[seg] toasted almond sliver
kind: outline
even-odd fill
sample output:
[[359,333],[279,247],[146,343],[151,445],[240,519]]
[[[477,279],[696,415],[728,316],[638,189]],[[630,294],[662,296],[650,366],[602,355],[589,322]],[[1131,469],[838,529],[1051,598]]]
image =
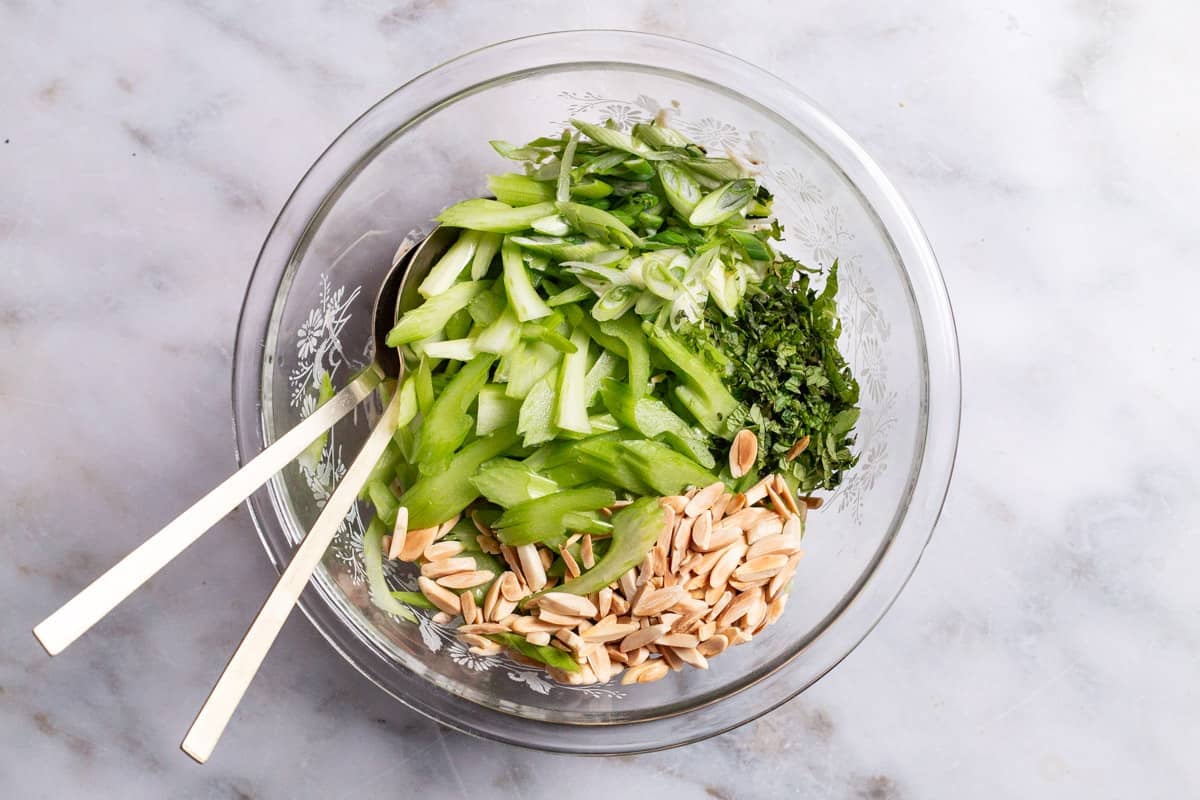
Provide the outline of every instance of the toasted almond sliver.
[[560,548],[559,553],[564,563],[566,572],[571,579],[581,576],[580,567],[565,545]]
[[622,652],[615,646],[608,646],[605,648],[608,653],[610,659],[610,663],[615,662],[615,663],[624,664],[628,664],[628,654]]
[[498,623],[486,622],[484,623],[464,624],[458,628],[458,632],[462,633],[484,635],[508,632],[508,628]]
[[427,561],[436,561],[453,557],[462,553],[464,548],[461,542],[452,540],[436,542],[426,547],[423,553],[424,557]]
[[423,554],[424,549],[436,539],[438,531],[437,527],[427,528],[407,531],[404,544],[399,556],[402,561],[413,561]]
[[685,662],[680,658],[673,648],[667,647],[659,648],[659,653],[662,659],[672,670],[677,672],[682,670]]
[[563,614],[544,608],[539,608],[538,617],[542,622],[549,624],[556,625],[561,628],[572,628],[587,620],[583,617],[578,615]]
[[785,532],[764,537],[755,541],[746,552],[747,561],[763,556],[774,554],[782,554],[788,557],[802,549],[799,537],[788,531],[793,521],[797,521],[798,517],[792,516],[784,526]]
[[789,557],[783,554],[776,553],[757,557],[746,561],[734,571],[734,577],[740,581],[749,582],[771,578],[787,565]]
[[802,540],[804,531],[804,525],[803,520],[806,509],[802,509],[800,514],[789,516],[784,525],[783,533],[784,535],[793,537],[798,541]]
[[514,572],[508,571],[501,575],[497,582],[500,586],[500,591],[505,599],[515,602],[520,601],[526,594]]
[[497,555],[501,553],[499,541],[490,535],[480,534],[474,537],[478,545],[483,552],[492,555]]
[[694,648],[698,645],[699,641],[698,637],[693,634],[677,633],[672,632],[661,637],[655,642],[656,646],[667,646],[675,648]]
[[444,576],[436,579],[439,585],[452,589],[467,589],[484,584],[494,578],[494,573],[486,570],[472,570]]
[[796,442],[793,445],[786,453],[786,460],[790,462],[795,460],[798,456],[806,450],[810,442],[810,437],[806,435]]
[[622,575],[620,579],[620,586],[623,594],[626,600],[632,600],[638,589],[637,576],[636,570],[631,569]]
[[587,652],[586,660],[596,676],[597,682],[602,683],[607,683],[611,677],[611,663],[609,659],[607,651],[604,647],[592,647]]
[[726,584],[715,587],[709,587],[706,591],[703,600],[710,607],[717,602],[726,588]]
[[581,638],[587,643],[604,643],[619,640],[640,629],[636,623],[627,623],[621,624],[614,623],[610,624],[598,624],[588,629],[581,634]]
[[720,521],[727,512],[727,508],[735,496],[725,491],[717,500],[714,504],[711,510],[714,524]]
[[491,536],[493,532],[480,518],[478,514],[478,511],[473,509],[469,513],[469,517],[479,533],[482,535]]
[[729,641],[726,637],[720,634],[715,634],[700,643],[696,650],[702,655],[708,658],[718,655],[728,647]]
[[699,628],[697,634],[698,638],[701,643],[713,637],[716,632],[716,623],[712,621],[709,621],[702,624]]
[[741,511],[746,507],[746,496],[742,492],[734,495],[728,504],[725,510],[725,515],[732,515]]
[[547,582],[544,565],[536,545],[531,544],[517,546],[516,551],[527,585],[535,592],[543,588]]
[[540,561],[544,570],[550,568],[554,561],[554,555],[547,549],[541,547],[537,547],[536,550]]
[[781,594],[776,597],[768,604],[765,618],[762,624],[763,627],[772,624],[778,620],[784,611],[786,605],[788,594]]
[[755,603],[761,600],[761,590],[755,589],[738,594],[716,621],[719,627],[728,627],[733,625],[748,613]]
[[543,631],[549,633],[553,633],[559,630],[561,626],[542,621],[535,617],[526,615],[516,616],[516,618],[511,625],[511,631],[525,635],[534,632]]
[[457,595],[436,583],[428,577],[422,576],[418,578],[418,585],[422,593],[443,612],[455,616],[460,612],[460,602]]
[[747,540],[751,545],[759,540],[782,532],[784,524],[783,520],[778,516],[774,516],[758,521],[746,531]]
[[767,497],[767,488],[769,484],[773,482],[773,476],[766,476],[744,493],[746,499],[745,501],[747,506],[755,506],[760,502]]
[[738,541],[727,546],[723,552],[724,553],[714,566],[707,576],[708,584],[713,588],[724,588],[730,577],[739,566],[746,551],[746,546]]
[[537,602],[538,607],[544,611],[548,610],[566,615],[574,615],[584,617],[594,617],[598,615],[597,607],[585,597],[563,592],[549,592],[538,597]]
[[630,685],[640,683],[649,683],[660,679],[668,674],[669,669],[665,663],[658,659],[644,662],[626,669],[621,678],[621,685]]
[[540,646],[544,646],[550,644],[551,634],[547,631],[535,631],[528,634],[525,638],[532,644]]
[[773,600],[779,597],[792,578],[803,555],[803,552],[797,552],[790,557],[786,566],[770,580],[767,589],[767,596],[769,600]]
[[689,501],[684,510],[685,515],[694,517],[709,509],[725,490],[725,485],[719,481],[705,487],[697,492]]
[[669,626],[664,624],[658,624],[645,627],[631,633],[620,641],[619,649],[625,653],[652,644],[660,637],[669,633]]
[[495,613],[497,603],[500,598],[500,591],[502,581],[498,579],[492,583],[485,595],[482,611],[483,617],[486,621],[494,621],[498,618]]
[[481,649],[488,649],[495,647],[498,652],[499,647],[496,643],[478,634],[470,632],[466,632],[459,628],[456,632],[461,640],[468,644]]
[[607,616],[612,608],[613,592],[611,588],[605,587],[597,593],[597,603],[598,614],[602,617]]
[[727,585],[738,592],[744,592],[753,589],[766,586],[770,579],[766,577],[750,581],[741,581],[731,577]]
[[695,517],[691,531],[691,545],[695,550],[706,551],[710,549],[710,542],[712,531],[712,516],[710,511],[706,510]]
[[795,514],[799,513],[799,507],[795,497],[789,485],[782,475],[776,474],[775,488],[780,497],[791,514]]
[[753,526],[757,522],[763,519],[768,519],[775,516],[771,509],[758,506],[742,508],[736,512],[727,512],[727,516],[721,521],[724,525],[746,529]]
[[684,517],[678,521],[672,537],[671,552],[669,563],[669,570],[674,573],[678,572],[680,565],[690,546],[692,529],[694,525],[694,518]]
[[707,659],[694,648],[667,648],[667,650],[684,663],[699,669],[708,670],[708,665]]
[[669,496],[661,498],[660,503],[678,514],[683,514],[688,502],[688,498],[678,495],[674,496]]
[[721,525],[713,529],[706,544],[702,545],[694,540],[693,545],[694,549],[702,551],[713,551],[720,550],[743,537],[743,531],[739,528],[728,526],[723,523]]
[[394,526],[390,544],[387,550],[389,560],[394,560],[399,558],[404,549],[408,531],[408,508],[401,506],[397,512],[397,518]]
[[746,428],[736,433],[729,454],[730,475],[735,478],[740,478],[749,472],[756,462],[758,453],[758,440],[754,433]]
[[768,606],[761,592],[757,592],[756,600],[751,606],[743,620],[741,627],[746,630],[751,631],[758,627],[763,621],[767,613]]
[[447,558],[436,561],[427,562],[421,566],[421,574],[427,577],[435,579],[460,572],[473,571],[476,565],[473,557],[463,557]]
[[802,498],[805,505],[808,509],[815,510],[819,509],[823,506],[824,502],[823,498],[810,496],[806,496]]
[[791,512],[778,493],[775,488],[775,479],[777,476],[772,475],[766,489],[767,495],[774,510],[781,518]]
[[478,621],[479,611],[475,602],[473,592],[467,591],[462,593],[459,597],[461,613],[466,624],[473,624]]
[[458,524],[461,519],[461,513],[455,515],[441,524],[438,528],[435,538],[440,538],[445,535]]
[[610,610],[613,614],[622,615],[628,612],[629,608],[629,601],[622,595],[614,592],[612,596]]
[[[707,614],[708,620],[717,620],[720,614],[729,606],[733,599],[733,593],[729,591],[725,591],[711,607]],[[717,627],[725,627],[719,623]]]
[[651,616],[657,614],[674,605],[684,596],[684,589],[678,585],[654,590],[643,594],[633,606],[632,612],[637,616]]
[[581,543],[580,554],[582,565],[585,569],[590,569],[595,566],[595,561],[593,543],[591,534],[585,534],[582,539]]

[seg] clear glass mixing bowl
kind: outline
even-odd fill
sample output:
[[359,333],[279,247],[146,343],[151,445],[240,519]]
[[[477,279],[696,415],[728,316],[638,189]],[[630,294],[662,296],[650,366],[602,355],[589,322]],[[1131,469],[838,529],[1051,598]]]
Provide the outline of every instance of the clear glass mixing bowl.
[[[491,137],[520,142],[560,129],[570,117],[627,123],[652,118],[665,108],[673,125],[713,151],[730,151],[762,164],[761,179],[775,194],[790,253],[815,267],[840,259],[845,351],[862,385],[861,462],[846,481],[810,519],[803,561],[784,617],[749,644],[726,651],[707,671],[687,670],[650,685],[570,687],[550,683],[540,672],[505,659],[469,655],[449,630],[424,619],[415,626],[377,611],[368,600],[361,559],[364,508],[349,518],[300,603],[305,614],[344,658],[394,698],[455,729],[544,750],[590,753],[636,752],[693,742],[751,720],[800,693],[844,658],[876,624],[910,576],[935,525],[950,477],[958,434],[960,382],[952,312],[932,251],[911,212],[875,164],[836,124],[794,88],[746,62],[707,48],[664,37],[613,31],[576,31],[513,40],[464,55],[409,82],[366,112],[337,139],[304,176],[268,235],[249,284],[238,330],[232,391],[239,458],[257,453],[313,409],[320,374],[329,371],[337,385],[370,359],[370,304],[398,246],[431,230],[431,219],[446,205],[484,192],[483,176],[507,166],[486,143]],[[249,503],[268,556],[281,569],[370,427],[368,408],[338,425],[315,468],[292,465]],[[398,570],[392,577],[398,586],[413,580]]]

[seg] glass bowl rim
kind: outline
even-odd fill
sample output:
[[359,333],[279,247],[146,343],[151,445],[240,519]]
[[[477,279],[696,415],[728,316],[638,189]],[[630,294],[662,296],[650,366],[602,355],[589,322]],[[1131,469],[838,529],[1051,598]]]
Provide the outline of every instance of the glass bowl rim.
[[[598,726],[547,722],[495,712],[503,719],[482,724],[476,715],[456,713],[391,689],[372,666],[360,661],[339,634],[350,633],[357,644],[373,648],[344,623],[311,582],[299,604],[313,626],[355,668],[396,700],[428,717],[466,733],[543,750],[589,754],[642,752],[687,744],[729,730],[763,715],[804,691],[852,652],[886,613],[909,579],[930,539],[948,489],[957,446],[961,408],[960,367],[953,313],[932,249],[910,209],[873,160],[809,98],[779,78],[746,61],[708,47],[672,37],[622,30],[571,30],[517,37],[468,52],[422,73],[381,98],[343,130],[305,172],[269,230],[249,280],[238,323],[232,383],[236,456],[240,464],[261,447],[265,420],[260,405],[266,343],[280,289],[294,266],[294,256],[325,206],[393,134],[445,102],[508,77],[554,69],[611,63],[663,72],[678,72],[671,60],[715,61],[753,81],[759,92],[752,95],[710,79],[702,81],[783,117],[767,100],[773,97],[817,127],[827,141],[809,143],[842,172],[874,214],[893,247],[908,285],[924,356],[926,402],[923,408],[920,455],[910,479],[907,503],[900,506],[888,537],[850,602],[857,605],[858,627],[819,669],[796,685],[780,685],[730,720],[714,720],[713,707],[726,707],[734,695],[745,695],[786,670],[799,654],[798,650],[756,681],[718,699],[677,713],[683,716],[705,715],[707,723],[691,734],[631,747],[609,734],[598,744],[581,739],[577,732],[616,732],[633,725],[652,727],[663,720],[657,718]],[[379,128],[372,146],[341,154],[353,136],[370,137],[373,117],[387,117],[385,107],[407,93],[432,102],[411,104],[407,117]],[[270,488],[247,502],[255,528],[276,570],[286,565],[267,529],[267,518],[279,505],[263,501]],[[539,60],[535,67],[525,64],[482,78],[470,70],[482,63],[533,55],[531,46],[564,54],[556,60]],[[251,329],[252,302],[265,294],[272,308],[261,328]],[[504,719],[518,726],[538,726],[556,731],[534,742],[507,729]],[[416,675],[428,689],[480,710],[492,711]],[[276,241],[276,234],[293,221],[300,221],[301,236],[285,245]],[[266,276],[268,255],[284,250],[283,267]],[[897,564],[893,551],[902,535],[907,558]],[[872,587],[871,610],[865,615],[859,597]],[[607,49],[620,55],[599,59],[581,55]],[[345,169],[331,171],[334,154],[349,162]],[[333,612],[338,630],[331,630],[325,612]],[[846,165],[858,171],[858,182],[845,172]],[[459,79],[448,90],[437,81]],[[841,613],[821,631],[843,621]]]

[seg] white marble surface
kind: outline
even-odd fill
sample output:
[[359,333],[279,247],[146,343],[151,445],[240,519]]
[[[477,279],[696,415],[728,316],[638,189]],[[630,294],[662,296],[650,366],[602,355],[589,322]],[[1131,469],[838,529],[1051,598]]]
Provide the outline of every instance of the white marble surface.
[[[1196,467],[1200,258],[1200,106],[1195,97],[1200,9],[1194,2],[954,2],[756,4],[524,2],[519,12],[458,0],[328,2],[245,8],[239,3],[66,4],[8,0],[0,3],[0,538],[0,796],[178,798],[550,796],[605,798],[627,786],[678,798],[1065,798],[1200,796],[1200,695],[1194,686],[1200,655],[1200,470]],[[64,655],[50,661],[28,633],[37,620],[233,467],[227,387],[235,320],[250,265],[274,215],[309,162],[362,109],[403,80],[460,51],[521,33],[587,25],[646,29],[695,39],[750,59],[803,87],[864,143],[908,196],[938,252],[957,311],[963,352],[965,409],[958,471],[940,528],[909,588],[866,644],[803,697],[742,730],[684,750],[604,761],[542,755],[450,734],[392,702],[346,666],[299,615],[290,621],[212,762],[200,768],[175,749],[183,731],[274,577],[242,509]]]

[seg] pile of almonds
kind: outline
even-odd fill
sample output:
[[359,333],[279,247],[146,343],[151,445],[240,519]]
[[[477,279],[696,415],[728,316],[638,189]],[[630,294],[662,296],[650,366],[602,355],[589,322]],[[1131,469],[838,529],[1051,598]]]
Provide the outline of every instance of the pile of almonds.
[[[503,649],[488,634],[517,633],[534,645],[553,646],[573,656],[581,668],[573,673],[511,654],[520,661],[546,669],[555,680],[572,685],[605,683],[620,674],[622,684],[650,683],[687,664],[701,669],[730,646],[746,642],[783,614],[790,581],[802,556],[801,541],[807,510],[820,506],[814,498],[797,499],[781,476],[770,474],[743,493],[731,494],[721,482],[659,500],[666,510],[666,525],[642,563],[609,586],[587,596],[552,591],[556,581],[545,573],[556,556],[563,557],[568,580],[594,565],[591,535],[574,535],[556,553],[543,545],[502,546],[489,528],[476,521],[482,550],[501,555],[508,567],[491,585],[480,607],[469,590],[457,595],[453,590],[482,585],[495,577],[489,572],[476,570],[472,558],[458,558],[463,546],[457,542],[436,542],[426,531],[419,588],[441,611],[435,619],[445,624],[461,614],[463,621],[456,632],[476,655],[495,655]],[[730,452],[731,472],[737,477],[749,470],[757,457],[757,443],[751,431],[740,431]],[[579,541],[581,563],[577,563],[567,548]],[[522,607],[520,602],[537,592],[543,592]]]

